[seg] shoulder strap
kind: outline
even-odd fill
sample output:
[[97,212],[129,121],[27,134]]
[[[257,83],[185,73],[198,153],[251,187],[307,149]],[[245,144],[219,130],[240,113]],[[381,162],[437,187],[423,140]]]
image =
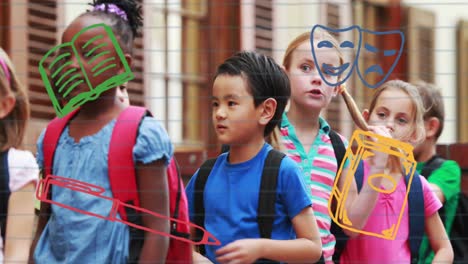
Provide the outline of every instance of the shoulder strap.
[[[419,250],[424,233],[425,227],[424,195],[421,180],[418,173],[416,171],[413,177],[408,196],[408,207],[409,229],[409,243],[411,254],[411,263],[417,263],[419,258]],[[405,175],[405,181],[408,187],[409,175]]]
[[340,167],[345,155],[346,151],[346,149],[343,142],[340,137],[334,130],[330,130],[329,133],[329,135],[334,151],[337,162],[337,166],[338,168]]
[[[177,190],[175,207],[174,212],[172,217],[176,219],[178,219],[179,213],[179,206],[182,194],[181,192],[182,188],[182,180],[179,166],[175,158],[172,158],[167,168],[167,172],[168,176],[170,174],[177,175]],[[178,223],[174,222],[173,225],[175,224],[176,225]]]
[[8,203],[11,192],[9,186],[9,175],[8,154],[8,150],[4,151],[5,152],[0,152],[0,202],[0,221],[1,235],[5,244],[6,225],[7,221],[8,209]]
[[61,118],[56,117],[48,124],[45,133],[43,141],[43,152],[44,162],[43,166],[44,174],[43,176],[45,177],[50,174],[52,174],[53,169],[53,162],[55,150],[61,135],[64,129],[70,120],[78,113],[79,109],[76,109],[67,115]]
[[[335,251],[333,257],[333,261],[338,262],[343,251],[349,238],[344,232],[342,228],[333,221],[331,223],[330,232],[335,236],[336,242],[335,247]],[[344,159],[346,153],[346,149],[343,142],[341,138],[334,130],[330,130],[329,135],[334,151],[337,162],[337,167],[339,169]],[[362,161],[358,165],[355,174],[355,179],[357,186],[358,192],[362,189],[364,174],[364,165]],[[333,202],[333,208],[336,208],[336,199]],[[335,176],[335,180],[339,179]]]
[[[113,129],[109,147],[108,162],[108,169],[110,185],[114,199],[116,198],[125,203],[129,203],[138,207],[140,206],[139,196],[137,188],[135,169],[135,165],[133,159],[133,148],[136,142],[138,132],[138,128],[142,119],[145,115],[150,114],[146,108],[133,106],[129,106],[120,113]],[[127,220],[128,218],[127,213],[124,207],[119,207],[119,213],[122,219]]]
[[261,181],[258,204],[257,213],[257,220],[259,228],[260,236],[263,238],[271,238],[271,233],[273,228],[273,224],[275,216],[275,206],[276,196],[277,180],[282,159],[285,157],[285,154],[274,149],[269,151],[269,152],[264,164]]
[[[209,159],[204,162],[200,168],[196,179],[194,185],[194,224],[204,228],[205,217],[204,198],[204,191],[207,180],[215,163],[217,159]],[[196,228],[196,234],[195,241],[199,241],[203,238],[203,234],[201,229]],[[200,245],[198,249],[200,254],[205,255],[205,249],[204,245]]]
[[432,173],[434,171],[440,167],[446,160],[437,155],[434,155],[431,159],[427,161],[421,172],[421,175],[425,177],[427,179]]
[[355,175],[355,179],[357,187],[358,192],[360,192],[362,188],[363,185],[364,171],[363,161],[362,161],[358,164],[358,168],[356,170]]
[[[48,124],[44,135],[42,148],[43,154],[43,170],[44,174],[43,177],[47,177],[49,175],[53,173],[53,163],[55,151],[59,140],[62,133],[65,128],[71,119],[79,112],[79,108],[73,111],[62,118],[56,117]],[[44,207],[46,212],[50,215],[51,211],[51,207],[49,203],[41,202],[41,207]],[[48,199],[51,199],[51,194],[52,190],[50,187],[47,195]]]
[[[340,167],[344,159],[346,151],[346,149],[343,142],[340,137],[334,130],[330,130],[329,134],[332,145],[334,150],[338,168]],[[364,172],[363,162],[361,161],[358,166],[355,173],[355,178],[358,190],[359,192],[362,188]]]

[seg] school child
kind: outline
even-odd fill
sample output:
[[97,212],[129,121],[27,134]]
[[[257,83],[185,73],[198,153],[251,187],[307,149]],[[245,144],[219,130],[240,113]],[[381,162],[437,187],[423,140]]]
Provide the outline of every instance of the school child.
[[29,114],[29,106],[28,97],[25,88],[19,81],[11,61],[4,50],[0,48],[0,190],[0,262],[25,262],[28,258],[28,249],[31,245],[34,222],[34,191],[39,172],[35,159],[31,152],[18,149],[22,143]]
[[[425,135],[423,120],[424,108],[416,87],[408,83],[398,80],[393,80],[385,83],[375,91],[369,109],[364,110],[363,115],[369,126],[388,131],[387,136],[414,145],[422,141]],[[395,189],[386,193],[379,193],[376,201],[369,201],[366,206],[373,208],[365,224],[361,230],[371,232],[376,232],[399,221],[400,211],[407,192],[406,176],[398,162],[388,156],[388,160],[371,158],[364,161],[365,166],[362,193],[369,184],[367,180],[370,175],[374,175],[371,167],[384,167],[384,173],[392,178],[377,177],[381,178],[380,182],[371,183],[383,190]],[[411,256],[410,245],[410,227],[409,214],[417,212],[409,212],[409,207],[405,206],[406,210],[403,214],[395,240],[386,239],[359,233],[355,233],[347,242],[340,263],[408,263],[413,262],[415,256]],[[453,252],[437,210],[442,206],[425,178],[415,173],[420,180],[422,188],[424,219],[425,233],[428,237],[432,249],[435,253],[434,263],[451,263],[453,259]],[[353,212],[356,217],[365,217]]]
[[[34,244],[31,248],[31,255],[36,263],[128,263],[131,243],[128,225],[94,217],[55,205],[50,205],[42,202],[40,216]],[[81,181],[102,187],[105,191],[100,195],[113,198],[110,186],[108,161],[109,149],[112,133],[117,117],[128,105],[118,97],[117,86],[104,92],[97,99],[84,103],[62,132],[53,157],[52,174]],[[169,205],[166,167],[173,153],[173,149],[166,131],[158,121],[151,117],[144,117],[138,129],[138,134],[132,150],[140,203],[140,207],[169,217]],[[111,27],[130,65],[133,41],[142,22],[140,14],[141,8],[135,1],[125,0],[99,0],[92,3],[93,8],[77,17],[65,30],[62,36],[62,42],[70,42],[75,35],[83,29],[90,26],[103,23]],[[108,216],[112,206],[111,201],[63,188],[52,188],[51,200],[75,208],[101,215]],[[166,257],[169,241],[168,237],[145,231],[143,244],[137,260],[141,262],[154,263],[163,263]],[[113,45],[101,26],[81,34],[76,43],[83,43],[94,38],[97,46],[102,44]],[[142,226],[167,233],[169,232],[169,221],[142,214]],[[112,51],[91,62],[91,58],[84,53],[77,53],[83,63],[82,67],[90,67],[117,55]],[[116,67],[108,69],[108,74],[98,76],[91,80],[93,86],[123,71],[122,63],[117,63]],[[39,165],[43,170],[45,158],[42,145],[47,129],[38,138],[37,149],[37,158]],[[82,84],[77,86],[65,101],[85,90],[87,86]],[[72,64],[66,67],[72,69],[80,67],[74,53],[70,51]]]
[[[423,82],[419,82],[415,84],[422,99],[425,110],[424,119],[424,126],[426,133],[424,140],[414,148],[414,155],[417,162],[417,171],[427,179],[432,189],[443,205],[439,212],[446,231],[449,236],[457,209],[458,201],[458,193],[460,192],[461,170],[458,164],[452,160],[446,160],[438,156],[436,152],[436,147],[437,141],[443,130],[445,115],[443,99],[440,92],[434,85]],[[430,248],[429,241],[426,235],[422,242],[420,252],[420,263],[431,263],[434,257],[434,253]]]
[[[287,155],[297,162],[302,171],[302,176],[306,183],[312,200],[312,207],[316,215],[322,243],[322,261],[326,263],[332,263],[335,259],[339,260],[339,253],[335,252],[337,241],[335,236],[332,232],[332,221],[328,209],[329,202],[337,173],[340,165],[335,147],[341,147],[344,154],[348,143],[345,138],[333,130],[324,118],[320,116],[322,111],[328,106],[332,98],[341,92],[341,87],[328,85],[321,77],[318,71],[324,69],[317,69],[312,53],[312,48],[310,40],[310,32],[304,32],[291,41],[286,50],[283,61],[283,65],[289,77],[291,85],[291,95],[288,112],[284,112],[280,128],[280,137],[279,142],[272,142],[272,145],[280,146]],[[334,46],[329,52],[316,52],[317,59],[323,63],[337,67],[343,64],[343,58],[336,40],[327,32],[323,30],[318,30],[314,33],[315,43],[326,40]],[[376,193],[371,190],[359,194],[355,200],[349,199],[347,205],[348,211],[366,215],[370,212],[371,208],[361,206],[363,201],[375,199]],[[325,75],[329,83],[338,83],[340,76]],[[353,221],[354,226],[362,226],[367,218],[360,218]],[[344,185],[344,177],[340,177],[338,183],[340,187]],[[386,132],[370,128],[379,134]],[[351,188],[357,189],[354,183]]]
[[[273,151],[271,146],[265,142],[265,137],[269,135],[280,120],[290,94],[289,80],[283,70],[270,58],[254,52],[240,52],[229,58],[218,67],[212,90],[212,118],[217,136],[221,144],[229,145],[229,151],[220,155],[212,164],[203,187],[199,187],[205,164],[192,177],[186,189],[191,220],[197,222],[197,217],[201,215],[204,219],[201,224],[212,234],[221,241],[221,246],[204,246],[205,257],[194,251],[194,262],[210,261],[216,263],[251,263],[262,260],[281,262],[314,262],[319,259],[321,252],[321,244],[314,214],[310,206],[311,202],[297,166],[292,160],[282,155],[279,164],[267,165],[269,156],[280,152]],[[260,218],[269,216],[257,214],[262,202],[262,196],[260,186],[268,178],[277,180],[277,186],[273,190],[274,196],[266,200],[274,202],[270,216],[274,216],[268,232],[262,231],[263,226]],[[266,177],[264,170],[276,168],[277,173]]]

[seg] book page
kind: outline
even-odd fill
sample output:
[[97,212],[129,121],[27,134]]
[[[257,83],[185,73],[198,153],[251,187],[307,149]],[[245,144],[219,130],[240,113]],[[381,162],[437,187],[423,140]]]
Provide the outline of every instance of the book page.
[[[62,106],[64,97],[65,98],[79,85],[84,83],[85,79],[81,70],[70,66],[74,62],[71,60],[73,51],[72,47],[72,43],[63,43],[63,44],[56,46],[43,56],[39,64],[39,70],[46,89],[50,97],[55,110],[58,116],[62,116],[70,112],[71,105],[68,103]],[[83,99],[84,95],[78,95],[74,101],[81,100]]]
[[[82,68],[90,86],[93,91],[93,97],[97,97],[103,92],[107,90],[118,86],[134,78],[133,74],[118,41],[110,27],[104,24],[95,24],[84,29],[77,34],[74,38],[74,40],[78,39],[83,34],[88,31],[101,27],[105,33],[103,34],[95,35],[84,43],[79,44],[74,42],[74,49],[79,54],[83,54],[86,59],[82,61],[83,65]],[[124,70],[122,73],[116,75],[112,74],[119,65],[122,65]],[[104,76],[104,81],[92,87],[91,83],[95,83],[92,79],[101,78]],[[110,41],[104,41],[107,37]]]

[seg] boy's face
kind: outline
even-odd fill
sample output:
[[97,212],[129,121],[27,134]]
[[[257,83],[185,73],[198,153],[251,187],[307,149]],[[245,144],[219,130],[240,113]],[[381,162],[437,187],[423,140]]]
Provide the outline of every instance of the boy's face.
[[[331,100],[332,96],[336,94],[336,88],[323,81],[315,65],[311,50],[311,45],[309,41],[305,41],[293,51],[291,61],[290,67],[288,70],[288,74],[291,84],[291,101],[296,104],[309,109],[313,109],[319,111],[327,106]],[[322,64],[336,66],[340,64],[339,58],[336,51],[333,48],[326,51],[317,52],[316,55]],[[325,74],[324,75],[329,83],[336,83],[339,77]]]
[[226,74],[217,76],[214,82],[212,93],[212,118],[217,136],[220,143],[232,145],[239,144],[246,144],[250,139],[255,138],[260,134],[263,138],[263,127],[259,124],[260,114],[258,110],[254,105],[254,97],[249,93],[246,81],[240,76],[231,76]]

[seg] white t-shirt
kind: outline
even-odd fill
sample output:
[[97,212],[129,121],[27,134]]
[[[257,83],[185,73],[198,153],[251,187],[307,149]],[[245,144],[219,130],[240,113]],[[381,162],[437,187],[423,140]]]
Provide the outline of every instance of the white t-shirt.
[[[36,186],[38,181],[39,171],[38,166],[35,158],[31,152],[23,150],[18,150],[11,147],[8,151],[8,162],[9,180],[9,184],[10,192],[12,193],[19,190],[31,182],[33,181]],[[0,263],[3,263],[3,241],[0,235]]]

